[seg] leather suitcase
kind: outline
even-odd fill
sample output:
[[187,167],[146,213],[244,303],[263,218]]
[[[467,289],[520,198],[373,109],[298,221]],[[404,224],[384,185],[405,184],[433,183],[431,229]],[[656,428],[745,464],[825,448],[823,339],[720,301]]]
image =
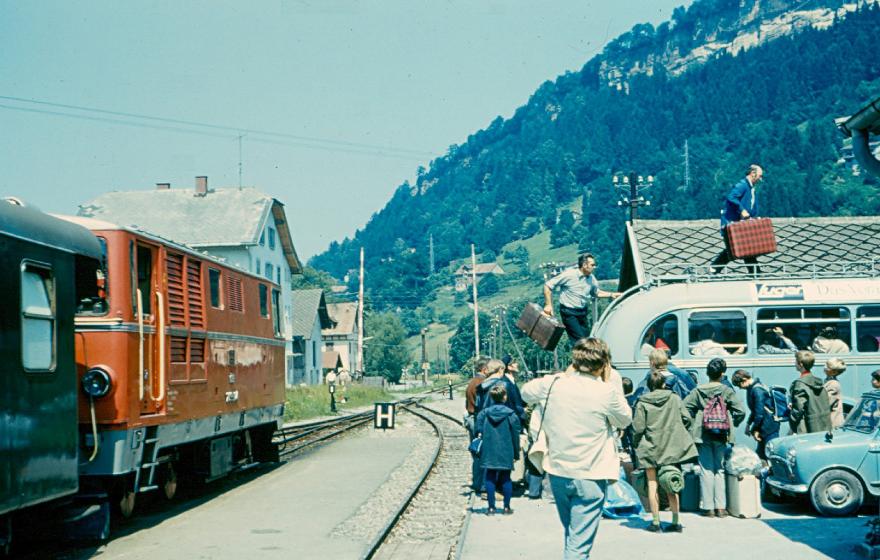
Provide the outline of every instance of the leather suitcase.
[[729,224],[726,228],[726,237],[729,249],[734,258],[754,257],[769,254],[777,251],[777,243],[771,220],[767,218],[755,218]]
[[545,315],[537,304],[532,303],[528,303],[517,321],[516,326],[545,350],[552,351],[555,349],[561,337],[565,330],[561,323],[554,318]]
[[726,483],[727,509],[730,515],[741,518],[761,518],[761,497],[760,482],[759,478],[753,475],[738,475],[726,474]]

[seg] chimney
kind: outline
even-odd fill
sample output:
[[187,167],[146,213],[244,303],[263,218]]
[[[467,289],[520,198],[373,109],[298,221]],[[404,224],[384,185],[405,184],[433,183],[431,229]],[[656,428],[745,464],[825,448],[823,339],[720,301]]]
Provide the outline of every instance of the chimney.
[[156,183],[156,189],[159,190],[170,190],[171,188],[171,184],[169,183]]
[[208,176],[196,176],[195,179],[195,196],[206,196],[208,192]]

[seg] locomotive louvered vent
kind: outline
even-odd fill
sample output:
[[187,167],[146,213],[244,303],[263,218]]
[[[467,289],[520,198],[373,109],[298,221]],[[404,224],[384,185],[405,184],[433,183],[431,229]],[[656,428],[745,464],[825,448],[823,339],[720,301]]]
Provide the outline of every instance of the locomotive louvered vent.
[[168,291],[169,325],[174,326],[186,327],[185,315],[184,286],[183,255],[171,253],[167,253],[166,260]]
[[190,338],[190,363],[203,363],[205,360],[205,339],[199,338]]
[[227,275],[226,280],[227,308],[233,311],[243,312],[243,301],[242,284],[241,279]]
[[170,354],[172,363],[186,363],[186,355],[187,337],[183,336],[171,336]]
[[[187,261],[187,288],[190,328],[203,329],[205,325],[204,318],[204,311],[201,278],[201,261],[189,259]],[[192,359],[191,361],[196,362],[201,360]]]

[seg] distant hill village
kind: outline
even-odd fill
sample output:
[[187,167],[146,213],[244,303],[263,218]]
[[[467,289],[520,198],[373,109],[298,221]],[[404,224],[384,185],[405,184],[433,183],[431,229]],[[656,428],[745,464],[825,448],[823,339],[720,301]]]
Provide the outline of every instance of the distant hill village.
[[143,231],[190,247],[216,257],[244,271],[259,275],[279,285],[281,296],[281,332],[286,340],[285,353],[286,385],[321,384],[329,371],[361,372],[362,368],[357,359],[357,303],[326,304],[323,289],[291,290],[292,275],[301,274],[303,266],[293,243],[284,204],[252,187],[209,188],[207,176],[198,176],[193,189],[172,189],[170,183],[157,183],[155,189],[106,193],[80,206],[78,216],[106,222],[134,230]]

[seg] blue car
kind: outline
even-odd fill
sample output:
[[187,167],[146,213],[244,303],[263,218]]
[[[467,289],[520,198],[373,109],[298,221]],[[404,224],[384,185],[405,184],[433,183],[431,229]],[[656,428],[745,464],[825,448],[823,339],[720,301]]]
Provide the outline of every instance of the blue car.
[[872,391],[862,395],[861,400],[849,414],[843,427],[834,431],[790,436],[775,439],[768,443],[766,450],[770,463],[770,474],[766,482],[775,494],[800,495],[808,494],[814,508],[823,516],[844,516],[856,512],[867,499],[880,496],[880,410],[880,391]]

